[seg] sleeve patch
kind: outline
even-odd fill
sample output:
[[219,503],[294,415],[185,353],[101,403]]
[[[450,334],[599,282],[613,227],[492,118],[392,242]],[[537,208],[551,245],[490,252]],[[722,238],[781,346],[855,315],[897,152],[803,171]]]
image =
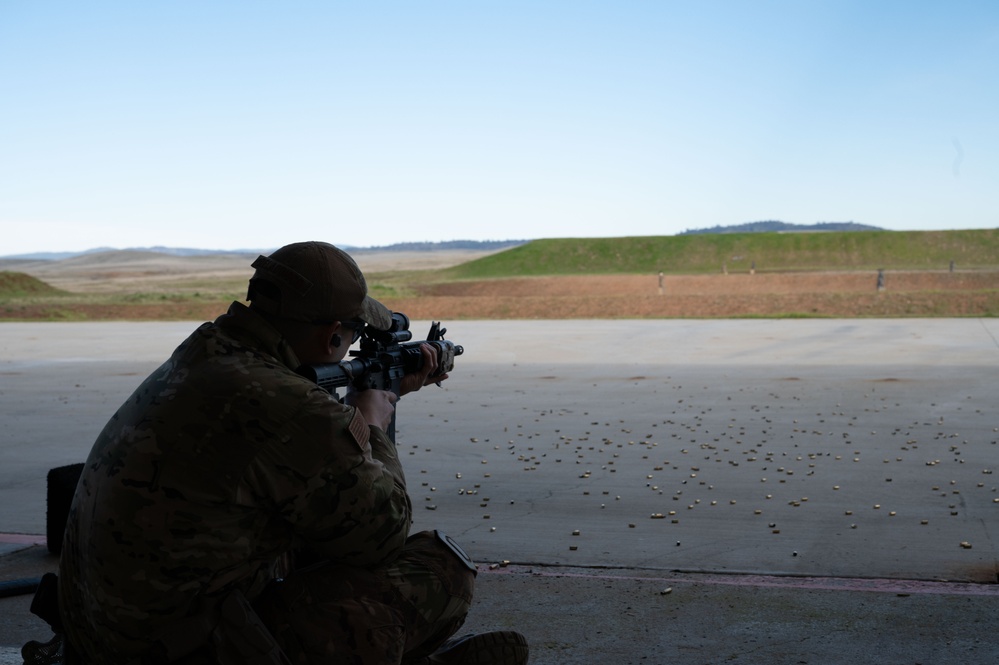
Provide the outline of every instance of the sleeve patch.
[[369,444],[370,432],[367,422],[361,414],[359,410],[355,409],[352,417],[348,426],[348,430],[356,443],[364,451],[369,450]]

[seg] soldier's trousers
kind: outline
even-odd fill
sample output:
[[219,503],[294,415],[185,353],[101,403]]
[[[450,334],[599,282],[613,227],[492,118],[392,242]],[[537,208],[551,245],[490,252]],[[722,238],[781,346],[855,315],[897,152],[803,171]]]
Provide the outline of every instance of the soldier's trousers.
[[294,665],[395,665],[430,654],[463,624],[472,599],[475,573],[431,531],[411,535],[400,557],[386,566],[367,569],[324,563],[291,573],[282,581],[273,583],[254,603],[254,607]]

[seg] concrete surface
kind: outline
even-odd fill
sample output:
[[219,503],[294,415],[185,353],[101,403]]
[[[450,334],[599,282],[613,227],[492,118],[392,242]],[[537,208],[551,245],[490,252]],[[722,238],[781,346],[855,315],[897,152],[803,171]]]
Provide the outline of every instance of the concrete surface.
[[[466,348],[444,390],[426,389],[400,401],[398,434],[416,512],[416,528],[441,528],[457,539],[480,564],[479,591],[467,628],[517,627],[530,637],[533,663],[667,663],[996,662],[995,625],[999,482],[992,472],[999,463],[999,321],[984,319],[941,320],[837,320],[446,322],[452,339]],[[0,433],[0,533],[43,534],[46,470],[82,460],[99,429],[122,400],[195,326],[191,323],[7,323],[0,325],[0,392],[5,426]],[[27,597],[0,599],[0,662],[19,662],[16,646],[48,633],[27,611]],[[0,538],[2,580],[38,573],[56,564],[41,547],[8,535]]]

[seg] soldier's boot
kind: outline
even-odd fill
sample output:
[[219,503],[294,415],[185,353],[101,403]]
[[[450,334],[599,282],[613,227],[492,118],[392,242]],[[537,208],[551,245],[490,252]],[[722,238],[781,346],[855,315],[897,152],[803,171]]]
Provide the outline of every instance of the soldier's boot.
[[30,641],[24,645],[21,650],[24,665],[54,665],[64,663],[64,649],[63,636],[57,633],[50,641],[43,643],[36,641]]
[[513,631],[496,631],[469,635],[447,641],[435,652],[423,661],[427,665],[527,665],[529,654],[527,639],[520,633]]

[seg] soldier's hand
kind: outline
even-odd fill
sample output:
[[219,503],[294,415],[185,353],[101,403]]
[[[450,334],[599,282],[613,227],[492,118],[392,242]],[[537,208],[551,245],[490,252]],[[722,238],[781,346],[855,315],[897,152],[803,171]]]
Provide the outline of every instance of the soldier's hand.
[[423,358],[423,365],[419,371],[404,376],[400,383],[400,393],[404,395],[410,392],[414,392],[427,385],[438,383],[449,378],[447,373],[437,376],[432,376],[438,370],[438,362],[437,349],[429,344],[420,344],[420,351]]
[[393,392],[375,389],[366,389],[362,391],[349,390],[345,396],[345,403],[358,409],[369,425],[374,425],[386,432],[389,428],[395,408],[394,404],[398,398]]

